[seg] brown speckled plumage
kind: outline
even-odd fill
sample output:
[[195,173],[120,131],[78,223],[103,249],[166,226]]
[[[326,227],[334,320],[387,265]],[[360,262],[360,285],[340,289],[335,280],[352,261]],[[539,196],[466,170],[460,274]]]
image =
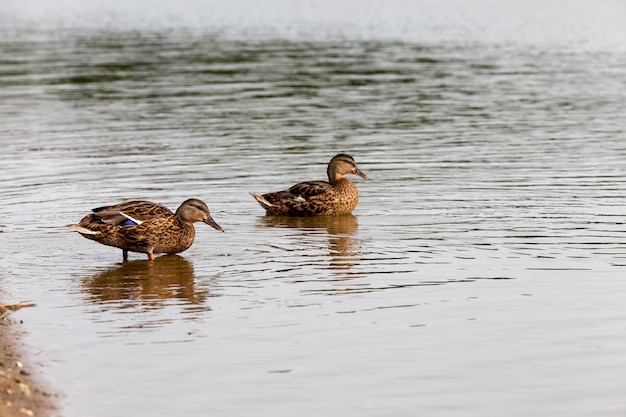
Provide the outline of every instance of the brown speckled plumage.
[[368,176],[361,172],[351,156],[344,154],[338,154],[330,161],[327,171],[329,181],[313,181],[299,183],[286,190],[262,195],[250,193],[266,211],[267,214],[276,215],[308,216],[321,215],[334,215],[351,214],[358,202],[358,190],[354,183],[347,178],[344,174],[354,174],[368,180]]
[[73,230],[79,232],[82,236],[105,245],[117,247],[123,250],[123,259],[127,260],[127,251],[146,253],[149,259],[153,261],[155,253],[163,253],[172,254],[185,251],[193,244],[195,236],[194,222],[203,222],[223,232],[222,228],[213,220],[205,203],[197,199],[187,199],[178,209],[175,213],[161,205],[147,201],[130,201],[110,206],[99,207],[82,219],[78,225],[74,224],[67,226]]

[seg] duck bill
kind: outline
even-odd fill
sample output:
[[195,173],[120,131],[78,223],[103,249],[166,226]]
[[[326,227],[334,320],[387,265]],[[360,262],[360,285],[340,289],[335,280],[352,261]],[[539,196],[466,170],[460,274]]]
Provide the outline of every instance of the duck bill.
[[357,168],[356,167],[353,173],[364,179],[368,180],[371,178],[365,174]]
[[221,232],[224,232],[223,228],[213,220],[214,219],[210,217],[203,222],[205,223],[212,227]]

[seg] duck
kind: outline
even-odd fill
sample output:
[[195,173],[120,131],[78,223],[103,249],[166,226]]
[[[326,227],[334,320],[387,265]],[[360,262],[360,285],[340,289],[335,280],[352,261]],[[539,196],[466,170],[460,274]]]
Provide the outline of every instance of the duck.
[[334,156],[330,161],[327,168],[328,181],[309,181],[299,183],[285,190],[261,195],[253,192],[250,193],[265,210],[267,215],[312,216],[344,215],[352,213],[358,202],[358,190],[356,186],[345,174],[354,174],[366,180],[370,178],[358,168],[353,157],[347,154],[340,153]]
[[194,222],[203,222],[221,232],[225,231],[212,217],[206,204],[198,199],[193,198],[185,200],[174,213],[165,206],[145,200],[137,200],[124,202],[114,205],[98,207],[94,209],[77,224],[70,224],[65,226],[87,238],[102,244],[122,249],[124,262],[128,261],[128,252],[138,252],[147,254],[149,260],[153,261],[157,253],[175,254],[185,251],[193,244],[195,236]]

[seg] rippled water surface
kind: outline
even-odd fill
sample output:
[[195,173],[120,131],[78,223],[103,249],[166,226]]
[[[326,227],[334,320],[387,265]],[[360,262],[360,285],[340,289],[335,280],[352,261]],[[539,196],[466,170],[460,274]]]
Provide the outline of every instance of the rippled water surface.
[[[154,7],[140,1],[57,5],[31,0],[10,2],[0,21],[0,138],[3,154],[0,169],[0,279],[12,302],[35,302],[37,306],[15,313],[30,333],[28,340],[47,380],[61,391],[63,416],[180,415],[530,416],[622,416],[626,411],[625,203],[626,165],[626,32],[619,20],[626,12],[618,1],[591,7],[575,0],[563,20],[558,2],[476,2],[474,8],[452,0],[414,4],[392,1],[387,10],[371,2],[269,2],[198,3],[191,0]],[[93,243],[63,228],[96,207],[130,199],[150,199],[174,209],[189,196],[205,200],[225,234],[199,223],[195,244],[186,252],[149,262],[139,253],[123,264],[121,250]],[[268,218],[248,193],[276,191],[303,180],[324,179],[328,160],[341,151],[352,155],[371,181],[354,178],[361,195],[354,215],[331,218]]]

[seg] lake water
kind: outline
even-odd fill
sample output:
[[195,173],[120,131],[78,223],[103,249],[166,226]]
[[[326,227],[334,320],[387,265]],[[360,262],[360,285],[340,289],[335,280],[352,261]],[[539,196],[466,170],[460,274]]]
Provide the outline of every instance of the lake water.
[[[626,412],[626,229],[626,28],[623,2],[548,1],[307,1],[187,1],[173,2],[8,0],[0,13],[0,138],[3,154],[0,166],[0,281],[13,302],[37,303],[14,314],[30,333],[27,339],[46,379],[62,393],[61,414],[67,417],[136,415],[299,416],[623,416]],[[225,234],[199,223],[195,244],[186,252],[148,262],[143,254],[131,254],[128,264],[121,264],[121,250],[92,243],[62,226],[76,222],[93,207],[141,197],[174,208],[191,196],[206,201]],[[247,192],[278,191],[302,180],[324,179],[327,161],[338,152],[350,153],[371,181],[355,178],[361,201],[352,216],[316,219],[269,218]]]

